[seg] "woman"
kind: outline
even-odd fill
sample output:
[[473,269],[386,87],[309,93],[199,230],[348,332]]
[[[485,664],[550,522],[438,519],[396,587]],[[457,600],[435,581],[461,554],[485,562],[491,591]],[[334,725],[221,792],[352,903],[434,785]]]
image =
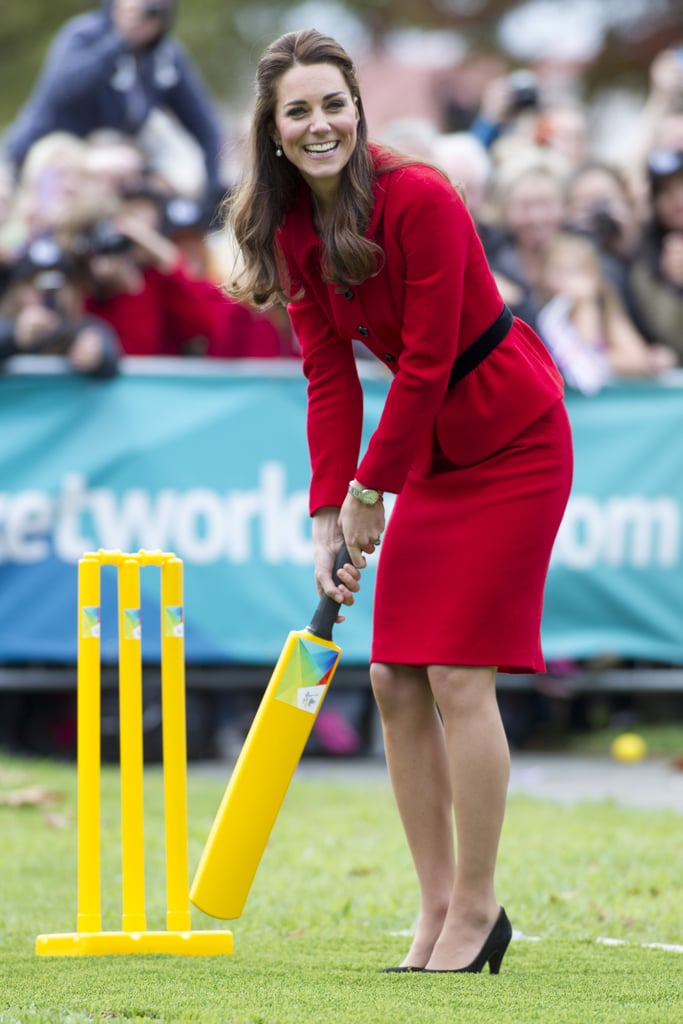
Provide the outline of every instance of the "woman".
[[539,282],[539,293],[547,300],[538,317],[539,332],[552,354],[567,384],[587,394],[596,394],[613,375],[618,378],[651,377],[673,368],[676,360],[673,350],[659,345],[649,345],[630,319],[618,292],[604,273],[597,248],[590,237],[567,230],[559,233],[545,249],[544,266]]
[[676,354],[678,364],[683,366],[683,144],[680,150],[656,150],[649,154],[648,169],[652,214],[646,226],[642,243],[631,264],[630,279],[635,309],[644,334],[651,343],[670,347]]
[[[451,183],[437,170],[370,145],[354,65],[336,41],[311,30],[284,35],[267,49],[259,64],[247,176],[230,202],[230,222],[244,261],[233,294],[261,305],[287,299],[309,384],[308,416],[315,571],[318,588],[344,605],[352,605],[362,569],[385,531],[384,490],[398,495],[382,545],[376,580],[371,678],[382,721],[389,772],[420,885],[421,911],[414,940],[399,970],[480,971],[487,962],[496,973],[511,938],[511,926],[494,893],[494,872],[509,775],[509,754],[495,696],[495,671],[541,671],[544,666],[539,641],[542,593],[550,552],[570,487],[571,447],[560,378],[541,341],[503,307],[469,214]],[[363,400],[352,347],[358,338],[395,374],[380,421],[359,464]],[[351,558],[333,583],[333,562],[344,540]],[[455,812],[459,859],[455,864],[452,819]]]
[[497,162],[491,185],[493,219],[503,237],[495,247],[486,251],[499,288],[514,313],[536,329],[540,306],[538,287],[543,265],[543,250],[561,229],[565,211],[564,194],[566,165],[560,154],[537,147],[527,147]]

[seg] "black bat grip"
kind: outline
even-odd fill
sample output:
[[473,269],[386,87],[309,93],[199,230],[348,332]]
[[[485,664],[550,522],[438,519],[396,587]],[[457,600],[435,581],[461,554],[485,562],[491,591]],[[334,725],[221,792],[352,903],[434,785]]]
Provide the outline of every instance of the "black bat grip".
[[[324,594],[320,600],[310,624],[307,628],[309,632],[322,639],[332,641],[332,631],[340,611],[340,605],[332,598]],[[338,585],[340,581],[337,575],[338,570],[346,563],[351,561],[346,545],[344,542],[335,560],[333,572],[333,581]]]

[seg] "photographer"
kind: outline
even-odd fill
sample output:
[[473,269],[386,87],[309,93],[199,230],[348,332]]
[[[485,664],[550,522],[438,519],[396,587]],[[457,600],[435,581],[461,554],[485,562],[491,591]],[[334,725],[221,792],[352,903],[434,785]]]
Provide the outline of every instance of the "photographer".
[[649,341],[670,347],[676,352],[679,365],[683,365],[683,149],[677,150],[654,150],[649,154],[648,169],[652,214],[641,245],[631,266],[630,281],[638,315]]
[[626,176],[616,167],[598,160],[590,160],[575,168],[568,182],[566,198],[566,225],[590,237],[598,248],[603,272],[617,290],[626,309],[636,326],[640,327],[629,279],[631,265],[641,240],[642,230],[635,203],[631,195]]
[[6,283],[0,302],[0,361],[19,355],[64,355],[73,370],[90,376],[111,377],[116,373],[120,352],[118,340],[110,326],[84,312],[81,272],[76,261],[49,236],[44,236],[33,241],[15,264],[7,269]]
[[153,111],[162,110],[172,115],[197,142],[203,154],[206,172],[206,199],[213,204],[221,191],[219,169],[220,129],[211,98],[182,46],[169,35],[175,15],[175,0],[104,0],[101,10],[82,14],[66,22],[54,39],[35,89],[8,132],[5,144],[7,157],[18,171],[32,143],[50,132],[63,131],[82,137],[102,128],[114,129],[137,139]]
[[528,142],[532,142],[535,138],[540,105],[539,87],[535,74],[529,70],[524,69],[491,79],[484,91],[478,113],[469,130],[476,137],[489,149],[502,135],[518,135]]
[[74,222],[65,228],[65,240],[70,248],[81,252],[86,272],[86,310],[112,326],[119,337],[125,354],[137,356],[162,356],[204,355],[220,329],[220,291],[212,281],[192,277],[184,265],[180,249],[154,226],[149,217],[143,216],[139,206],[130,208],[124,203],[103,213],[74,210]]

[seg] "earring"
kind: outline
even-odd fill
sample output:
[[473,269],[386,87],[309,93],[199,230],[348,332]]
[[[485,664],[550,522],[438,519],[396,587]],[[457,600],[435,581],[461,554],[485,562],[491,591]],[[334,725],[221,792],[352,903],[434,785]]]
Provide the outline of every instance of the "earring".
[[280,143],[277,143],[276,145],[275,154],[277,158],[282,157],[283,153],[283,151]]

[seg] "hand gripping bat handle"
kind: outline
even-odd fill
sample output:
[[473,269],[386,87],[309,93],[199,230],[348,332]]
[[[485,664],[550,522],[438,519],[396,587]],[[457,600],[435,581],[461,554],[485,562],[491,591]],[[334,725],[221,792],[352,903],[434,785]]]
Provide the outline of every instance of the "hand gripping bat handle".
[[[310,624],[307,628],[309,632],[322,639],[331,641],[333,628],[340,611],[340,605],[332,598],[324,594],[317,607]],[[336,558],[333,573],[333,579],[336,585],[340,582],[337,573],[344,564],[351,561],[348,550],[344,542]]]

